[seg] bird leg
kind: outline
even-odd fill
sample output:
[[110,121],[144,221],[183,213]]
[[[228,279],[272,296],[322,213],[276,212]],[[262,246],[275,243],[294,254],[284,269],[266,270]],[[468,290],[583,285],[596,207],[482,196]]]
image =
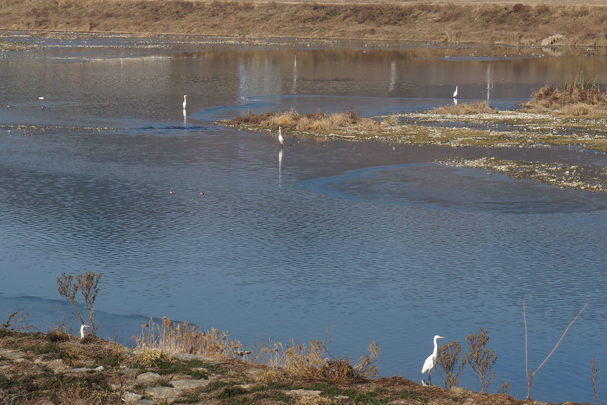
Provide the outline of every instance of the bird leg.
[[431,368],[428,373],[428,381],[429,385],[432,385],[431,378]]

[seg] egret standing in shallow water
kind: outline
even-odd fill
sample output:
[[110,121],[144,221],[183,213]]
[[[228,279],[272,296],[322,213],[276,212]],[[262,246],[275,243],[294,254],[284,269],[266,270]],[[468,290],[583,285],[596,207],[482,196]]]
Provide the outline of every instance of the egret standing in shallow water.
[[458,85],[456,85],[456,88],[453,94],[453,98],[456,99],[458,95]]
[[437,355],[437,339],[441,338],[445,338],[438,335],[435,335],[434,340],[434,348],[433,352],[425,361],[421,372],[424,373],[427,371],[428,373],[429,384],[431,385],[431,369],[434,367]]
[[184,111],[186,109],[187,101],[187,95],[184,95],[183,107]]
[[281,146],[284,144],[284,139],[281,133],[281,127],[279,126],[278,140]]

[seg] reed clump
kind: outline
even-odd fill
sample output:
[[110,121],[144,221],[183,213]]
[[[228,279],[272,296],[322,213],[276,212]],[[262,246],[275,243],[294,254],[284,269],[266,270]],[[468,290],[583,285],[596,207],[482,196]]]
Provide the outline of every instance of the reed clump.
[[160,324],[155,323],[151,317],[147,324],[142,325],[142,331],[140,335],[132,337],[135,341],[138,348],[148,351],[154,349],[168,353],[181,353],[202,355],[211,358],[221,360],[229,359],[235,357],[235,352],[243,346],[238,340],[229,341],[229,332],[220,332],[214,328],[209,332],[200,329],[195,325],[191,325],[186,321],[182,323],[173,322],[164,316]]
[[375,364],[378,359],[382,348],[375,341],[368,346],[368,354],[362,356],[354,366],[347,354],[343,359],[333,357],[328,350],[324,341],[312,340],[308,344],[296,344],[293,339],[288,343],[278,342],[274,343],[270,340],[260,351],[257,360],[281,372],[282,377],[300,379],[312,381],[326,381],[338,383],[358,381],[379,375],[379,369]]
[[471,103],[463,103],[455,105],[445,106],[439,107],[433,109],[433,113],[440,114],[466,115],[473,114],[496,114],[500,111],[497,108],[493,109],[486,100],[481,102]]
[[304,114],[297,113],[293,108],[285,112],[270,112],[258,115],[248,112],[245,116],[237,117],[229,121],[227,124],[251,126],[262,128],[278,129],[279,126],[286,130],[305,131],[311,131],[320,133],[324,133],[341,129],[348,129],[360,132],[369,132],[378,131],[396,125],[398,121],[397,117],[390,116],[382,121],[376,121],[370,118],[360,117],[354,111],[346,111],[338,113],[324,113],[318,110],[314,113]]
[[607,93],[602,91],[597,83],[593,82],[586,83],[580,75],[566,79],[562,84],[557,86],[551,85],[547,85],[533,93],[529,106],[531,110],[539,111],[552,110],[565,115],[580,116],[607,116]]

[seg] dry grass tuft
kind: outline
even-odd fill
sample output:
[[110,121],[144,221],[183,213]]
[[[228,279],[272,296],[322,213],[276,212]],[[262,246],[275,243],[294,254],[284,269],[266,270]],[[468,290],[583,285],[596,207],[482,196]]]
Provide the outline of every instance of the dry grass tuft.
[[473,114],[496,114],[499,112],[497,108],[493,109],[490,106],[487,101],[482,101],[471,104],[465,103],[449,106],[444,106],[433,109],[433,113],[440,114],[466,115]]
[[379,369],[373,364],[378,360],[381,347],[374,342],[368,346],[369,354],[362,356],[356,364],[352,366],[349,356],[345,354],[344,359],[333,357],[328,350],[325,343],[318,340],[309,341],[309,347],[305,344],[296,345],[292,338],[290,344],[276,343],[269,342],[261,351],[258,360],[273,368],[281,371],[285,377],[315,381],[319,380],[342,383],[362,380],[379,375]]
[[280,125],[284,130],[311,131],[321,133],[325,133],[339,129],[350,129],[362,132],[369,132],[378,131],[397,124],[399,120],[395,117],[391,116],[382,121],[376,121],[369,118],[362,118],[352,111],[347,111],[329,114],[318,111],[310,114],[299,114],[294,109],[284,112],[270,112],[258,115],[248,112],[245,116],[237,117],[229,121],[228,124],[253,126],[264,128],[278,129]]
[[579,75],[575,77],[571,77],[559,86],[546,85],[533,94],[529,106],[532,111],[541,111],[550,110],[557,111],[565,115],[582,116],[603,116],[607,115],[607,94],[601,91],[599,87],[595,82],[585,83]]
[[148,349],[157,349],[169,353],[182,353],[203,355],[203,356],[220,360],[233,358],[235,354],[234,352],[242,347],[242,344],[236,340],[230,342],[228,338],[229,332],[220,333],[217,329],[212,328],[210,332],[206,332],[198,328],[198,326],[190,326],[187,321],[182,323],[174,323],[164,316],[161,324],[156,324],[151,317],[147,324],[143,325],[141,335],[132,337],[136,342],[137,348]]

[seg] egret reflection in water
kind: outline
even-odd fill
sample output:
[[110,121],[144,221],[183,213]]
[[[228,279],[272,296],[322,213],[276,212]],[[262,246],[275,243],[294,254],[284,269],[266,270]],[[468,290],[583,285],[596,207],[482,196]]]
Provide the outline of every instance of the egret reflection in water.
[[279,165],[278,164],[279,180],[279,187],[281,187],[281,172],[283,155],[283,151],[282,147],[279,151],[278,155],[278,159]]
[[490,94],[493,89],[493,82],[491,76],[491,66],[490,63],[487,67],[487,72],[486,76],[487,84],[486,86],[487,94],[486,96],[487,100],[490,100]]
[[392,60],[391,65],[390,82],[388,90],[390,92],[394,91],[396,79],[396,62]]

